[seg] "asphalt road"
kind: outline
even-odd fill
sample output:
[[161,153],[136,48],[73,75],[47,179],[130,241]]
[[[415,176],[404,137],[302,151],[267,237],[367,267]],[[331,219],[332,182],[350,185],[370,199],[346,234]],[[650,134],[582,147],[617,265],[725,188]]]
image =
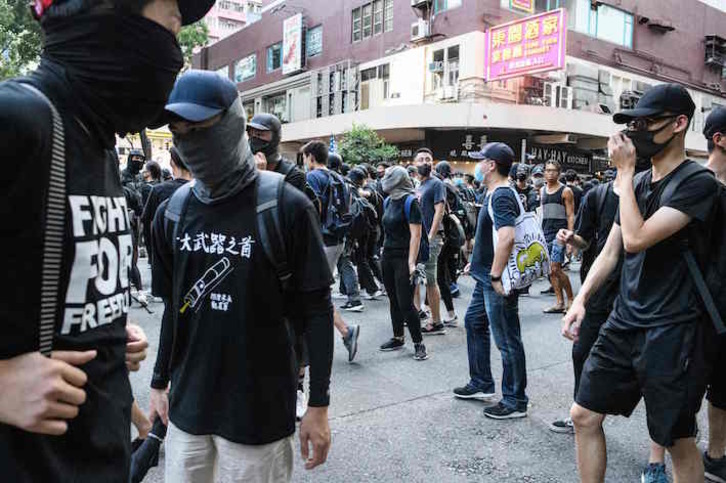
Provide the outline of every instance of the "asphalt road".
[[[346,322],[362,326],[358,354],[352,365],[347,362],[347,352],[336,335],[329,415],[332,434],[332,446],[326,465],[306,472],[297,455],[293,482],[437,482],[560,483],[577,481],[573,436],[552,433],[547,429],[551,421],[566,416],[572,401],[571,344],[559,335],[560,317],[542,314],[542,309],[552,303],[553,297],[539,295],[545,284],[537,284],[531,289],[532,296],[520,299],[520,315],[527,360],[529,408],[528,418],[511,421],[493,421],[483,416],[484,402],[454,400],[450,390],[468,381],[467,351],[463,318],[473,285],[469,277],[461,279],[462,295],[455,302],[461,325],[443,335],[424,338],[431,358],[419,363],[412,359],[413,348],[409,337],[405,350],[389,353],[379,352],[378,346],[392,336],[387,299],[367,302],[365,312],[345,315]],[[607,482],[640,482],[640,472],[648,457],[648,439],[642,402],[631,418],[607,418],[605,425],[609,453]],[[140,371],[131,376],[135,396],[143,409],[148,409],[149,385],[158,343],[162,304],[152,304],[153,316],[134,304],[130,317],[142,325],[150,340],[150,356]],[[501,383],[501,358],[492,343],[492,366],[498,387]],[[146,482],[164,482],[163,471],[158,468],[149,473]],[[700,420],[705,435],[706,423],[703,410]],[[570,274],[574,286],[578,278],[573,270]],[[147,267],[143,259],[139,266]],[[143,270],[146,280],[149,270]]]

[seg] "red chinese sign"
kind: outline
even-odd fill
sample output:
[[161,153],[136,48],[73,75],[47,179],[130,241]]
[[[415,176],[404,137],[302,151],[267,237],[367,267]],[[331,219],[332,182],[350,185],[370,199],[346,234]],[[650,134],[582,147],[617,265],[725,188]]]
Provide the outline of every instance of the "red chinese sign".
[[564,68],[565,64],[567,26],[566,21],[566,13],[563,8],[494,27],[489,30],[487,36],[486,61],[486,81],[496,81],[519,76]]
[[510,0],[510,9],[522,11],[529,13],[534,13],[535,5],[535,0]]

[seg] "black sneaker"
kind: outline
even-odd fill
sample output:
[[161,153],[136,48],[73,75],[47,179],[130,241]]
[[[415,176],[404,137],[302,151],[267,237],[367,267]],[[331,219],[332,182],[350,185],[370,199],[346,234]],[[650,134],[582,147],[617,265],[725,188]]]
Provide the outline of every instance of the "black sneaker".
[[361,301],[358,301],[354,302],[348,302],[341,306],[340,308],[343,310],[353,312],[359,312],[363,311],[365,307]]
[[404,345],[404,340],[400,339],[394,337],[385,343],[380,346],[379,350],[384,352],[397,350],[402,348]]
[[478,389],[474,387],[469,384],[465,386],[456,388],[453,391],[455,397],[461,399],[474,399],[483,400],[490,399],[495,396],[495,393],[487,393]]
[[563,434],[574,434],[575,430],[574,431],[574,426],[571,418],[566,418],[566,419],[554,421],[555,422],[551,423],[549,429],[553,432]]
[[705,476],[707,480],[718,483],[726,483],[726,456],[719,459],[711,459],[705,452],[703,457],[705,472]]
[[421,361],[428,359],[428,356],[425,345],[423,343],[419,343],[414,345],[415,347],[415,351],[414,360]]
[[430,327],[426,326],[422,327],[421,331],[423,335],[446,335],[446,330],[444,324],[440,323],[439,324],[435,324]]
[[484,409],[484,415],[490,418],[499,420],[512,419],[523,418],[527,416],[527,411],[519,411],[508,407],[499,402],[496,406],[490,407]]
[[358,339],[360,331],[360,326],[356,325],[357,326],[348,326],[348,336],[343,338],[344,345],[348,351],[349,354],[348,361],[351,362],[353,361],[357,353],[358,343]]
[[554,290],[552,286],[549,287],[549,288],[540,292],[543,295],[554,295]]
[[429,317],[429,316],[426,311],[422,310],[420,310],[419,313],[419,317],[421,321],[424,321],[428,319]]

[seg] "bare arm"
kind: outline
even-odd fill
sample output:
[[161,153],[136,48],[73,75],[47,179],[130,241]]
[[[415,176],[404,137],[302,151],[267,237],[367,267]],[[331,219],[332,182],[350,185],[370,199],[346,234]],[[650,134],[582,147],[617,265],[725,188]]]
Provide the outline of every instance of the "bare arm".
[[667,207],[662,207],[652,216],[647,220],[643,220],[634,191],[632,174],[618,172],[618,183],[620,190],[620,198],[619,202],[623,241],[625,249],[628,253],[640,253],[675,234],[690,223],[691,217],[673,208]]
[[497,230],[497,244],[492,265],[491,272],[492,276],[497,277],[501,276],[506,266],[514,244],[515,234],[515,228],[510,226],[503,226]]
[[429,235],[429,240],[432,240],[438,232],[440,226],[443,219],[445,206],[443,201],[435,205],[435,211],[433,220]]
[[565,188],[563,192],[563,201],[564,199],[568,226],[568,230],[574,230],[575,219],[574,196],[573,191],[569,188]]
[[409,253],[408,260],[409,268],[415,267],[417,263],[422,230],[422,224],[409,224],[410,236],[409,249]]

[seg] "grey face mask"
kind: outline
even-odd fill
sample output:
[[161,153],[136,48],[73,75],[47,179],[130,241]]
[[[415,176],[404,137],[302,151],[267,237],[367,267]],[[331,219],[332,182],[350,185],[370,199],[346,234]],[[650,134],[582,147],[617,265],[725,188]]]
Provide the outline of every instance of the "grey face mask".
[[211,197],[218,198],[227,194],[224,187],[228,185],[228,180],[243,178],[245,173],[254,171],[254,161],[247,141],[245,137],[245,126],[246,116],[240,100],[238,98],[222,117],[219,122],[208,128],[181,135],[175,133],[173,137],[174,143],[188,166],[194,178],[209,192]]

